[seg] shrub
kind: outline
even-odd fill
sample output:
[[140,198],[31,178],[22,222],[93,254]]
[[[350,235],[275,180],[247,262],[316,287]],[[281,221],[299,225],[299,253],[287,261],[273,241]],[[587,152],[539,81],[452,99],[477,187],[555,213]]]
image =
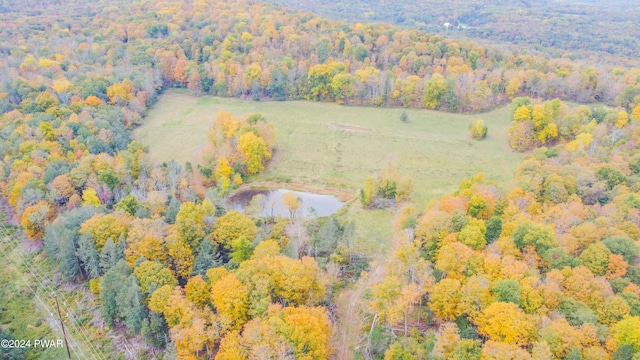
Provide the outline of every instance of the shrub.
[[472,119],[470,122],[469,127],[469,131],[473,139],[480,140],[485,139],[487,135],[488,131],[487,127],[481,119]]

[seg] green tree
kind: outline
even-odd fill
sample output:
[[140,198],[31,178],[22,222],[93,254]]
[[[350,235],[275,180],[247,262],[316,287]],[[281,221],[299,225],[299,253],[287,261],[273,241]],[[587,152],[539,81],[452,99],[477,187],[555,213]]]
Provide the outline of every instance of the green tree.
[[99,263],[99,253],[95,248],[93,239],[87,234],[80,236],[78,243],[77,255],[87,276],[91,278],[97,277],[101,274]]
[[478,340],[467,339],[463,339],[456,344],[451,355],[451,359],[458,360],[480,360],[481,356],[482,348],[482,343]]
[[142,303],[143,297],[135,275],[134,274],[130,274],[121,286],[116,296],[116,303],[118,310],[119,316],[127,327],[129,335],[140,333],[144,319],[146,315],[146,311],[145,307]]
[[[3,347],[2,352],[0,352],[0,359],[4,360],[17,359],[27,359],[27,347]],[[17,339],[13,334],[9,328],[5,329],[4,327],[0,327],[0,339],[3,341],[7,340],[11,342],[16,341],[23,340],[21,339]]]
[[250,258],[253,252],[254,247],[252,242],[245,237],[241,235],[240,237],[232,241],[231,248],[232,252],[230,254],[231,259],[238,263],[240,263]]
[[514,280],[497,280],[494,284],[491,290],[495,298],[495,301],[504,302],[510,302],[520,306],[520,301],[521,291],[520,286],[518,282]]
[[108,326],[114,327],[118,314],[118,309],[117,300],[118,294],[124,283],[131,273],[131,269],[125,260],[120,260],[115,266],[105,273],[101,280],[100,285],[101,309],[101,313]]
[[445,79],[442,75],[438,73],[434,73],[429,80],[425,83],[424,94],[424,104],[427,109],[435,109],[440,106],[446,91]]
[[204,221],[205,217],[210,216],[214,214],[214,206],[206,199],[200,206],[192,202],[186,202],[181,204],[180,210],[176,217],[176,227],[177,233],[181,241],[184,241],[191,249],[194,254],[198,248],[199,250],[200,243],[205,237],[207,233],[207,226]]
[[497,216],[493,216],[487,220],[485,224],[487,229],[485,235],[486,242],[490,244],[499,238],[502,232],[502,220]]
[[586,323],[592,324],[596,324],[597,320],[597,317],[591,309],[587,305],[582,302],[573,299],[569,297],[566,297],[560,301],[558,309],[565,317],[569,323],[573,326],[577,327],[581,326]]
[[161,349],[165,347],[166,341],[169,337],[168,332],[168,327],[163,315],[158,313],[153,312],[149,312],[148,317],[143,320],[142,324],[141,333],[146,343],[157,348]]
[[628,237],[624,236],[613,236],[603,240],[601,243],[609,249],[611,253],[623,256],[624,260],[630,263],[632,262],[634,257],[640,253],[640,247],[633,240]]
[[[124,254],[121,247],[118,247],[111,238],[109,238],[100,253],[99,260],[99,265],[102,273],[104,273],[116,265],[118,261],[124,258]],[[120,243],[124,243],[124,236],[122,236]]]
[[131,216],[135,215],[136,212],[138,208],[139,204],[137,200],[134,196],[130,195],[128,195],[121,199],[114,207],[116,209],[122,210],[126,212]]
[[167,207],[164,214],[165,221],[170,224],[171,224],[175,223],[177,215],[180,211],[181,205],[180,201],[176,198],[172,196]]
[[619,345],[612,355],[613,360],[635,360],[633,359],[634,351],[634,347],[630,344],[619,344]]
[[611,167],[607,166],[603,166],[596,171],[596,176],[599,180],[603,181],[607,184],[607,188],[610,190],[617,185],[622,183],[626,181],[626,177],[619,171]]
[[608,248],[601,243],[596,243],[591,245],[580,255],[579,259],[582,265],[586,267],[590,270],[597,275],[604,276],[608,269],[609,259],[611,252]]
[[207,240],[201,242],[199,250],[197,255],[195,258],[193,266],[193,273],[196,275],[201,275],[206,278],[206,273],[208,269],[216,267],[223,265],[223,261],[222,256],[219,252],[216,246],[211,243],[211,242]]
[[526,222],[519,225],[513,235],[514,242],[518,248],[522,249],[526,246],[530,245],[535,247],[538,253],[541,253],[554,246],[556,243],[555,235],[553,231],[549,226],[541,224],[537,224],[529,222]]
[[408,113],[407,115],[406,111],[403,111],[400,116],[400,120],[404,123],[407,123],[409,120]]

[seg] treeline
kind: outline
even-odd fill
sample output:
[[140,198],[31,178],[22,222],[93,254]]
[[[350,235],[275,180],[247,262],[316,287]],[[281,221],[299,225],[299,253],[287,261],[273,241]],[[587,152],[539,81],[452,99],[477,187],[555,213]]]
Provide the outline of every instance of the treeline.
[[545,145],[553,145],[559,142],[566,142],[566,148],[575,151],[580,147],[592,149],[599,145],[599,140],[594,141],[594,132],[601,132],[613,127],[618,138],[623,136],[625,127],[629,122],[640,120],[640,95],[636,95],[629,105],[631,113],[622,108],[612,108],[605,106],[597,106],[592,108],[581,106],[571,109],[558,99],[541,102],[533,102],[529,97],[515,98],[510,105],[513,120],[509,136],[510,145],[514,150],[521,151],[533,149]]
[[[532,125],[535,151],[517,167],[514,185],[504,191],[479,175],[462,182],[458,191],[433,203],[421,215],[410,203],[398,211],[393,249],[390,253],[385,277],[372,284],[367,317],[365,354],[373,358],[401,359],[636,359],[640,354],[640,227],[639,216],[640,156],[638,150],[639,118],[618,120],[618,110],[601,110],[582,107],[570,111],[561,101],[533,104],[533,111],[548,114],[550,119],[577,118],[576,130],[569,138],[559,134],[554,147],[541,147],[545,127]],[[531,99],[518,99],[513,106],[516,113],[529,109]],[[599,111],[605,111],[601,120]]]
[[[3,29],[0,37],[6,40],[3,50],[12,66],[4,72],[3,91],[7,93],[5,107],[13,108],[43,90],[63,94],[62,99],[66,104],[74,94],[84,99],[90,94],[105,102],[116,103],[136,112],[152,103],[159,88],[184,87],[195,93],[261,99],[303,99],[359,105],[386,105],[462,111],[479,111],[503,104],[518,96],[567,99],[582,102],[597,101],[624,106],[627,92],[638,92],[638,70],[604,65],[598,68],[567,59],[556,59],[480,46],[466,41],[455,41],[421,31],[376,24],[357,24],[352,26],[311,14],[286,11],[274,5],[251,4],[241,1],[226,4],[202,1],[182,4],[158,2],[141,2],[120,7],[110,7],[100,2],[90,5],[102,11],[90,18],[79,12],[77,21],[68,21],[62,26],[46,13],[31,17],[3,17],[12,25]],[[35,22],[42,24],[43,29],[30,27]],[[44,53],[34,50],[47,48]]]

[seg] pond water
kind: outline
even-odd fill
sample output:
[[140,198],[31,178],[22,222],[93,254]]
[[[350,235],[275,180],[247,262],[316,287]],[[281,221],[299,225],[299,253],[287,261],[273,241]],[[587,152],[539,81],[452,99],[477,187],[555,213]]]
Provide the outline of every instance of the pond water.
[[259,190],[252,189],[243,191],[231,197],[228,201],[230,208],[244,213],[250,212],[261,217],[267,217],[276,216],[289,217],[290,214],[283,204],[282,196],[286,193],[294,193],[298,198],[300,205],[299,209],[295,212],[295,217],[321,217],[333,214],[339,210],[345,204],[334,196],[295,191],[283,189]]

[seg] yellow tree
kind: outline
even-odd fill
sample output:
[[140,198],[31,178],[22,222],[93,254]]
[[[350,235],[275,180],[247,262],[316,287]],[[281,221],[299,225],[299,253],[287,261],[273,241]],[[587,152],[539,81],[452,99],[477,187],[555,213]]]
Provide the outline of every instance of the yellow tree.
[[527,351],[516,345],[497,341],[489,340],[484,344],[481,355],[480,360],[531,360],[531,355]]
[[615,127],[620,128],[624,127],[628,122],[629,120],[629,116],[627,112],[623,110],[618,113],[616,120],[614,124]]
[[86,206],[100,206],[101,204],[96,192],[93,188],[88,188],[83,191],[82,196],[83,204]]
[[238,139],[238,149],[243,157],[245,166],[248,174],[254,174],[263,170],[265,161],[271,158],[271,153],[263,140],[252,132],[248,132],[241,135]]
[[526,314],[514,303],[494,302],[481,312],[477,317],[471,320],[478,326],[478,331],[482,334],[487,336],[492,340],[509,344],[514,344],[522,346],[528,345],[535,333],[535,326],[530,316]]
[[179,240],[184,241],[193,251],[197,251],[199,249],[200,243],[205,237],[207,228],[203,218],[214,214],[214,207],[208,200],[204,200],[202,204],[198,205],[192,202],[186,202],[182,203],[175,222],[176,230]]
[[161,265],[161,264],[149,261],[145,261],[138,265],[138,267],[133,271],[140,284],[140,288],[144,293],[148,293],[152,286],[161,287],[165,285],[176,286],[178,283],[170,270]]
[[614,337],[616,341],[619,345],[626,344],[633,346],[635,352],[640,352],[640,316],[628,316],[616,324],[614,328]]
[[522,122],[526,121],[531,120],[531,111],[529,107],[525,105],[518,107],[514,113],[513,118],[515,122]]
[[97,214],[83,223],[80,228],[80,234],[89,234],[94,240],[96,248],[99,252],[110,237],[115,242],[117,242],[121,235],[126,236],[130,223],[130,221],[126,214],[119,213],[112,214]]
[[640,104],[637,104],[633,110],[631,114],[631,119],[635,121],[640,120]]
[[192,274],[194,259],[193,253],[187,243],[181,240],[173,234],[167,238],[166,247],[170,268],[179,279],[187,279]]
[[443,320],[454,320],[461,314],[459,306],[461,299],[461,284],[459,280],[446,278],[441,281],[431,288],[429,296],[429,306],[437,317]]
[[132,266],[135,264],[136,260],[143,257],[148,260],[153,261],[157,260],[163,263],[166,263],[166,250],[164,242],[162,238],[151,231],[145,234],[142,238],[138,239],[132,236],[127,239],[127,247],[125,250],[125,260]]
[[438,73],[434,73],[429,80],[425,83],[424,94],[424,104],[427,109],[435,109],[439,107],[446,90],[445,81],[444,77]]
[[232,331],[225,336],[220,343],[220,347],[216,355],[215,360],[245,360],[248,358],[246,353],[241,343],[241,339],[240,335],[238,331]]
[[214,230],[212,234],[213,239],[219,244],[223,245],[227,249],[231,249],[234,241],[242,237],[243,237],[252,242],[257,234],[257,227],[251,218],[237,211],[233,210],[223,216],[217,219]]
[[51,215],[51,210],[49,205],[44,201],[39,201],[39,202],[25,209],[21,217],[21,224],[25,230],[26,233],[30,239],[42,238],[44,228]]
[[171,285],[163,285],[155,290],[150,296],[148,306],[151,311],[158,313],[164,313],[166,308],[168,304],[169,298],[172,296],[174,289]]
[[123,82],[113,84],[113,85],[107,88],[107,96],[109,97],[111,104],[115,104],[120,101],[128,102],[134,98],[134,89],[132,81],[127,78],[122,81]]
[[394,276],[387,276],[381,283],[374,286],[371,290],[371,300],[369,304],[370,309],[374,314],[374,324],[379,320],[382,322],[388,322],[392,325],[397,320],[393,313],[391,307],[394,301],[396,301],[400,295],[402,284],[402,280]]
[[186,298],[199,308],[202,308],[210,301],[209,288],[208,284],[204,281],[201,275],[198,275],[188,280],[187,284],[185,286],[185,290]]
[[241,329],[243,324],[247,321],[248,303],[248,298],[249,294],[245,285],[239,281],[237,277],[233,274],[228,274],[213,284],[210,293],[211,301],[216,309],[221,318],[221,325],[223,329],[233,329],[237,330]]
[[318,307],[313,308],[305,307],[286,307],[283,312],[283,316],[284,324],[281,329],[283,335],[294,344],[296,358],[302,360],[318,360],[327,359],[331,353],[330,339],[331,333],[331,323],[325,309]]
[[179,324],[171,329],[170,332],[171,337],[175,344],[177,354],[179,359],[192,360],[198,360],[196,353],[204,347],[207,339],[205,328],[205,320],[200,318],[195,318],[190,324]]
[[221,188],[223,192],[227,190],[231,183],[231,177],[232,170],[230,166],[228,158],[224,156],[222,156],[217,159],[217,165],[215,169],[215,174],[216,184]]
[[459,312],[468,314],[471,317],[476,317],[481,310],[487,307],[491,300],[491,279],[485,275],[477,275],[468,278],[466,282],[462,287],[460,291],[460,297]]
[[282,201],[285,208],[289,211],[290,217],[292,223],[294,222],[297,211],[300,207],[300,201],[298,196],[293,192],[287,192],[283,194],[282,195]]

